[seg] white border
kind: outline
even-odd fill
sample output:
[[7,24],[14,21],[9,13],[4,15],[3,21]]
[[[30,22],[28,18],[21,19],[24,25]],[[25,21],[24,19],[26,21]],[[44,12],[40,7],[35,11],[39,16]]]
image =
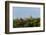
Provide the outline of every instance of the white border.
[[[43,30],[43,5],[37,5],[29,4],[31,5],[27,4],[15,4],[17,3],[13,4],[15,3],[10,3],[9,8],[10,9],[9,12],[10,13],[9,18],[9,31],[12,32],[16,32],[27,31],[32,31]],[[40,19],[41,23],[40,21],[41,24],[40,27],[34,27],[22,28],[13,28],[13,7],[36,7],[40,8],[40,17],[41,21]]]

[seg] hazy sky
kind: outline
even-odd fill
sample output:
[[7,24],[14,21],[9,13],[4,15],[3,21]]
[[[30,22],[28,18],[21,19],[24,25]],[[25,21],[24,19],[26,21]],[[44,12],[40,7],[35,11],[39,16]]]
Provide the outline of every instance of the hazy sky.
[[13,19],[18,17],[19,18],[23,18],[27,17],[32,16],[33,18],[40,17],[40,8],[28,7],[13,7]]

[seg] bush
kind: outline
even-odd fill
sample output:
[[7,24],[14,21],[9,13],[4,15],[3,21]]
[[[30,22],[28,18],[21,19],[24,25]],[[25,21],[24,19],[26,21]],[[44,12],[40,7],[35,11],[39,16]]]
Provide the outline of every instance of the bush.
[[40,18],[28,18],[24,19],[20,18],[21,19],[14,19],[13,22],[13,28],[20,27],[39,27],[40,25]]

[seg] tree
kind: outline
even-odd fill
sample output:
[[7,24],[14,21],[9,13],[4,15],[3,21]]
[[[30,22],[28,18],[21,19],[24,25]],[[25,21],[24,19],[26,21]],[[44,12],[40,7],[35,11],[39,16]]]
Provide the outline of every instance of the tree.
[[13,25],[14,29],[16,27],[39,27],[40,25],[40,18],[32,18],[32,16],[28,17],[30,18],[22,19],[23,18],[18,19],[18,18],[14,20],[13,21]]

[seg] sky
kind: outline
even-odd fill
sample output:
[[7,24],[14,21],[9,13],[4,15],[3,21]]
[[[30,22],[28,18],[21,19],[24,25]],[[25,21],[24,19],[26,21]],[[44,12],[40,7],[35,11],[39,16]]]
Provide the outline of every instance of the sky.
[[13,19],[20,18],[24,18],[32,16],[33,18],[40,17],[40,8],[32,7],[13,7]]

